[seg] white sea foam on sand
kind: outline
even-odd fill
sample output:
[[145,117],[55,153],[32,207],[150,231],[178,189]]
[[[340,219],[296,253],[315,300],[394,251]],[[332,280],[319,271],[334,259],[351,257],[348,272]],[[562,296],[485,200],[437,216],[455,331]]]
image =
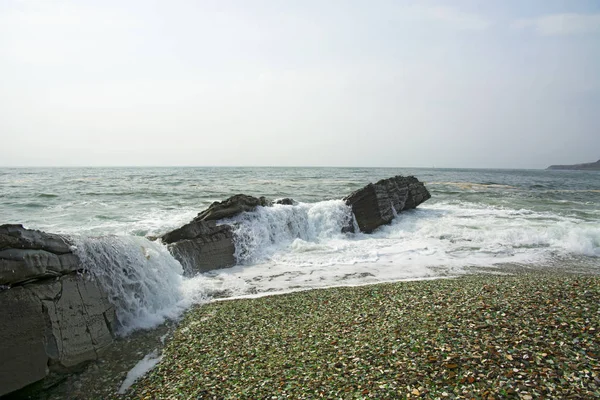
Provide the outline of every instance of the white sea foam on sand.
[[159,356],[156,350],[146,355],[146,356],[141,360],[128,372],[126,377],[118,391],[119,394],[125,394],[127,390],[138,379],[143,376],[153,368],[160,362],[163,357],[162,355]]

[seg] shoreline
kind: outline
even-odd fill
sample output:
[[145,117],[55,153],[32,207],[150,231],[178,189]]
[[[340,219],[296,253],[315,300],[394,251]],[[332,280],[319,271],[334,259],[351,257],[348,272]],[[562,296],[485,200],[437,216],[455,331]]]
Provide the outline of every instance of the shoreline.
[[[49,389],[29,395],[25,391],[6,397],[10,399],[38,398],[44,400],[57,400],[67,397],[77,399],[112,398],[116,399],[131,398],[133,389],[147,378],[142,377],[124,394],[116,394],[128,372],[147,354],[154,352],[162,352],[171,345],[172,338],[189,323],[192,314],[196,315],[206,308],[214,307],[219,304],[243,302],[269,302],[269,299],[288,298],[293,304],[295,296],[307,296],[310,292],[326,293],[343,291],[353,297],[353,292],[360,292],[381,286],[414,285],[440,285],[435,282],[446,281],[461,281],[475,279],[490,280],[507,279],[518,279],[522,277],[547,277],[575,279],[580,278],[600,279],[600,266],[588,265],[584,267],[558,263],[554,265],[499,264],[493,267],[481,267],[473,266],[465,267],[460,274],[444,275],[419,279],[410,279],[388,282],[380,282],[297,290],[290,292],[267,293],[230,298],[215,298],[209,302],[193,306],[185,312],[182,318],[176,321],[170,320],[154,329],[137,331],[129,336],[118,339],[110,350],[102,356],[100,360],[90,363],[81,372],[73,374]],[[235,324],[230,331],[235,333],[236,329]],[[154,373],[150,371],[147,375]]]
[[171,398],[176,396],[207,398],[311,398],[317,396],[341,398],[477,397],[490,398],[509,396],[531,397],[600,396],[600,347],[597,332],[600,327],[600,276],[562,272],[522,271],[511,275],[476,274],[452,279],[423,280],[303,291],[274,296],[213,302],[190,309],[177,327],[165,349],[163,361],[145,377],[140,379],[123,398]]

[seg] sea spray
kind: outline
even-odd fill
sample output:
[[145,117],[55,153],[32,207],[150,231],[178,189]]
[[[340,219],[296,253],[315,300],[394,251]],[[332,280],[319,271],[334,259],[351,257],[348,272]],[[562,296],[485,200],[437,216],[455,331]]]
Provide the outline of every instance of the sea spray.
[[186,306],[182,291],[182,268],[178,261],[173,258],[164,245],[136,236],[104,236],[100,237],[75,237],[75,252],[81,259],[85,269],[106,291],[112,304],[115,305],[117,318],[117,333],[124,336],[136,329],[146,329],[155,327],[169,318],[176,318]]
[[351,210],[342,200],[330,200],[314,203],[300,203],[294,206],[284,205],[275,205],[271,207],[258,207],[255,211],[244,213],[222,222],[230,224],[234,227],[234,237],[236,250],[235,255],[239,263],[244,264],[254,263],[267,259],[276,252],[287,247],[298,239],[306,242],[317,243],[323,240],[330,240],[336,238],[343,237],[342,228],[354,222]]

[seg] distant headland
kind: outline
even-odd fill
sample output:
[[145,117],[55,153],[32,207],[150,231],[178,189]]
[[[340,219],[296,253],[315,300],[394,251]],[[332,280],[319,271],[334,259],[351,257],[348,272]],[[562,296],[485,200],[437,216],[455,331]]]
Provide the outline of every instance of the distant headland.
[[600,170],[600,160],[597,160],[599,161],[588,163],[577,164],[569,165],[552,165],[547,168],[549,170]]

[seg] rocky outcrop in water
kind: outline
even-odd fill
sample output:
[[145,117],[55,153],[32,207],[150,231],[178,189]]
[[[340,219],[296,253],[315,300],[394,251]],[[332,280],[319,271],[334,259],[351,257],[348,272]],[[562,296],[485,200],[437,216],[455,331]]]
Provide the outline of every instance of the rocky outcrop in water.
[[273,201],[273,204],[286,205],[294,205],[298,204],[296,201],[291,198],[282,198]]
[[115,322],[115,311],[102,289],[81,272],[83,267],[77,255],[72,252],[69,240],[62,236],[26,229],[19,225],[0,225],[0,282],[4,287],[0,292],[0,352],[1,356],[0,371],[0,396],[42,380],[48,383],[88,361],[97,359],[104,349],[113,342],[113,326]]
[[235,247],[233,241],[231,226],[225,224],[217,226],[215,221],[195,220],[177,229],[167,233],[161,237],[162,241],[167,244],[170,252],[181,264],[184,270],[185,276],[192,276],[198,273],[205,272],[215,269],[229,267],[235,265],[235,256],[234,258]]
[[[254,211],[259,207],[269,207],[276,204],[290,206],[297,204],[292,198],[285,198],[271,202],[264,197],[256,197],[239,194],[220,202],[214,202],[189,223],[162,236],[162,241],[167,244],[171,253],[182,265],[187,276],[235,265],[235,248],[231,226],[227,224],[216,225],[216,221],[234,217],[244,212]],[[431,197],[425,186],[414,177],[398,176],[372,183],[344,198],[346,202],[352,209],[359,228],[362,232],[369,233],[378,227],[391,221],[401,211],[414,208]],[[354,227],[351,222],[342,232],[354,232]]]
[[73,253],[67,240],[59,235],[45,233],[33,230],[26,230],[20,225],[1,225],[0,230],[0,285],[10,285],[21,284],[29,281],[60,276],[76,271],[80,268],[79,261]]
[[162,241],[167,244],[171,253],[183,266],[185,275],[190,276],[216,269],[230,267],[237,263],[234,256],[235,250],[231,225],[226,224],[216,225],[216,221],[233,217],[242,213],[253,211],[260,206],[270,206],[274,204],[263,197],[259,198],[242,194],[237,194],[221,202],[214,202],[205,210],[201,212],[189,223],[179,228],[165,234],[161,237]]
[[547,168],[549,170],[599,170],[600,172],[600,160],[597,160],[599,161],[588,163],[577,164],[569,165],[552,165]]
[[194,220],[207,221],[224,219],[233,217],[243,212],[253,211],[259,206],[270,206],[271,202],[267,201],[264,196],[259,198],[242,194],[237,194],[221,202],[215,202],[210,205],[209,208],[201,212]]
[[[367,233],[371,232],[380,226],[389,223],[395,216],[398,213],[405,210],[414,208],[431,197],[430,194],[422,182],[419,182],[417,178],[411,176],[407,177],[398,176],[381,180],[375,183],[371,183],[348,196],[344,198],[347,204],[351,207],[360,231]],[[353,231],[352,227],[348,227],[344,231]]]

